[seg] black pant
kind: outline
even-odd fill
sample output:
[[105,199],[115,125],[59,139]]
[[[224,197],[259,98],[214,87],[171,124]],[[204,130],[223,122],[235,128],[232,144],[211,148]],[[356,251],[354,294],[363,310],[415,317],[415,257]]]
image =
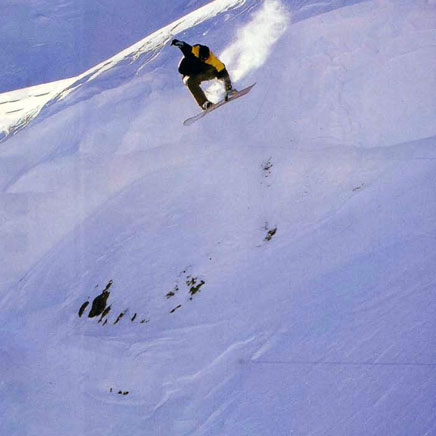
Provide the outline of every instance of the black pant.
[[[188,75],[183,76],[183,82],[188,88],[200,107],[208,100],[204,92],[200,86],[201,82],[211,80],[217,78],[216,71],[207,71],[202,73],[188,76]],[[227,72],[223,76],[218,79],[223,81],[226,91],[232,88],[231,80]]]

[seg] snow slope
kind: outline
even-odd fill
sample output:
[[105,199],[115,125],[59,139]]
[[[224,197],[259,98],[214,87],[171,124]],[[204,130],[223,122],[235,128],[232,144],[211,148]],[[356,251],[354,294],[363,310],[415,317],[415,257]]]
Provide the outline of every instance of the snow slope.
[[[435,405],[435,192],[436,175],[435,68],[436,6],[430,1],[375,0],[345,6],[345,2],[284,2],[270,0],[249,3],[182,31],[179,36],[188,41],[206,41],[227,65],[238,86],[258,82],[249,96],[229,104],[187,129],[182,119],[198,110],[175,72],[180,52],[166,44],[150,62],[116,64],[79,86],[64,99],[50,104],[25,128],[1,143],[1,297],[0,423],[2,434],[15,435],[394,435],[436,435]],[[109,313],[92,316],[105,297]],[[211,84],[210,97],[215,100],[222,91]]]

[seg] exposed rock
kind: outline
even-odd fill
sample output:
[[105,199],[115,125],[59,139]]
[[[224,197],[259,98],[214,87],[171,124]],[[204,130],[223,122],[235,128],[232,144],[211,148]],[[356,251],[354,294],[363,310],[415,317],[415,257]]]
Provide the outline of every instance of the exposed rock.
[[[191,286],[189,292],[191,296],[195,295],[205,283],[202,279],[201,282],[196,286]],[[193,284],[195,285],[196,281],[196,279]]]
[[277,227],[276,226],[275,228],[268,230],[267,234],[265,238],[266,241],[270,241],[274,235],[275,235],[277,231]]
[[87,301],[83,303],[79,310],[78,315],[80,317],[82,316],[86,308],[89,304],[89,301]]
[[111,279],[106,287],[99,296],[96,297],[93,301],[91,310],[88,316],[90,318],[101,315],[104,311],[106,307],[107,301],[108,298],[110,294],[109,289],[110,288],[112,284],[112,280]]
[[125,314],[127,310],[123,311],[125,312],[121,312],[114,323],[114,325],[118,323],[123,317]]
[[103,319],[107,316],[111,309],[111,305],[107,307],[106,307],[101,316],[98,322],[100,323]]
[[174,309],[173,308],[170,312],[170,313],[174,313],[175,311],[181,307],[183,306],[181,305],[176,306]]

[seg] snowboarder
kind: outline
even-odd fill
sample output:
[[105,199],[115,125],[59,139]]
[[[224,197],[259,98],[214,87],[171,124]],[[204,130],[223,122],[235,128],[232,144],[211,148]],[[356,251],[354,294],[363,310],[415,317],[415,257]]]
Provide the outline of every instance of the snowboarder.
[[233,87],[227,70],[225,66],[211,51],[207,46],[197,44],[192,46],[180,40],[174,39],[170,44],[180,48],[184,56],[179,63],[178,70],[183,77],[183,82],[188,88],[200,107],[204,110],[209,109],[213,104],[207,98],[200,86],[201,82],[211,80],[216,78],[224,82],[225,89],[226,93],[225,97],[226,101],[232,95],[237,92]]

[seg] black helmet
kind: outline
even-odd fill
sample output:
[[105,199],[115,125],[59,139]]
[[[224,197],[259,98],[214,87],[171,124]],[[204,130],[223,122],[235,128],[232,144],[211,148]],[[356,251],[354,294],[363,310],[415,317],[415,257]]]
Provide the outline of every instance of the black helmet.
[[210,51],[208,47],[201,45],[200,44],[199,53],[199,58],[203,60],[203,59],[207,59],[210,55]]

